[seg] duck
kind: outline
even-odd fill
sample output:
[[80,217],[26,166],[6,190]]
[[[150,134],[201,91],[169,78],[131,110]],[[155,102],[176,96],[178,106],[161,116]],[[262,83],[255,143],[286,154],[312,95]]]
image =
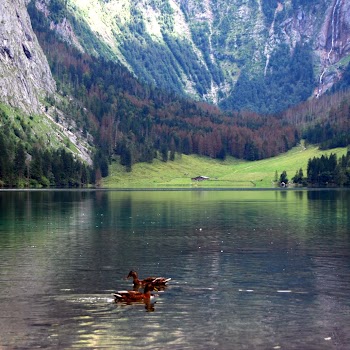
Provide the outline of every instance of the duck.
[[124,302],[128,303],[139,302],[143,302],[147,305],[154,301],[155,295],[151,294],[152,291],[157,291],[157,289],[150,283],[149,283],[145,285],[144,290],[143,292],[133,290],[129,291],[118,291],[114,294],[115,302]]
[[132,270],[128,273],[127,279],[132,277],[134,286],[135,287],[146,286],[144,285],[150,284],[157,287],[165,287],[166,283],[170,281],[171,279],[172,278],[156,277],[148,277],[142,280],[138,279],[138,273]]

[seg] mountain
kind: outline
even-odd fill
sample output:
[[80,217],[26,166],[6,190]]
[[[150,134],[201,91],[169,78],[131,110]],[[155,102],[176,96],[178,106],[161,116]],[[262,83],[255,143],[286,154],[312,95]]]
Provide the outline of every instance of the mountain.
[[160,0],[50,0],[35,0],[35,5],[51,19],[51,28],[55,30],[66,40],[83,52],[116,60],[125,66],[140,79],[161,89],[181,93],[216,104],[228,110],[248,109],[263,113],[280,111],[307,99],[322,94],[341,78],[344,68],[349,63],[350,45],[350,1],[300,0]]
[[41,48],[31,26],[31,22],[28,14],[25,2],[22,0],[3,0],[0,4],[0,78],[0,92],[1,100],[9,104],[14,107],[19,107],[30,112],[36,113],[40,112],[40,106],[39,99],[44,97],[47,94],[52,94],[56,88],[55,82],[52,76],[46,57]]
[[[68,138],[67,145],[75,148],[75,153],[86,162],[92,163],[87,140],[79,132],[75,135],[72,131],[76,131],[76,125],[69,117],[69,113],[64,113],[54,108],[49,111],[47,100],[55,98],[57,87],[46,56],[41,47],[33,30],[27,8],[30,1],[26,0],[3,0],[0,4],[0,79],[0,101],[5,103],[14,108],[18,108],[25,114],[40,114],[44,116],[40,123],[49,125],[50,132],[45,133],[44,128],[37,123],[33,123],[33,142],[38,142],[37,138],[42,137],[50,139],[43,141],[56,147],[60,145],[66,147],[63,140]],[[19,113],[15,119],[14,115],[18,112],[12,111],[10,118],[18,120],[22,118]],[[11,129],[18,127],[12,123]],[[56,119],[60,123],[55,123]]]
[[69,113],[64,113],[55,106],[62,97],[57,94],[57,87],[48,62],[46,55],[43,51],[33,30],[27,8],[29,1],[21,0],[2,0],[0,4],[0,147],[0,186],[34,186],[38,185],[75,186],[86,185],[89,181],[89,167],[92,163],[92,152],[93,148],[88,139],[89,135],[82,135],[73,119],[69,117]]
[[313,97],[320,96],[341,80],[350,57],[350,0],[313,0],[309,1],[297,0],[207,0],[203,1],[193,0],[84,0],[4,0],[1,4],[1,18],[4,25],[0,27],[0,37],[3,44],[0,48],[0,72],[3,78],[0,83],[2,100],[38,112],[38,96],[51,95],[55,87],[46,59],[32,31],[26,7],[29,3],[46,16],[50,23],[50,29],[81,52],[119,62],[140,80],[165,91],[171,91],[215,104],[226,110],[252,110],[259,113],[278,112]]
[[[108,175],[108,163],[118,160],[129,172],[136,162],[151,162],[156,158],[166,162],[184,154],[195,154],[221,159],[230,156],[250,160],[256,160],[277,155],[291,149],[303,137],[309,142],[322,142],[324,148],[350,144],[348,113],[350,104],[347,24],[348,2],[294,1],[194,1],[60,0],[4,0],[0,6],[2,23],[6,24],[0,28],[2,43],[0,48],[0,149],[6,150],[0,154],[0,186],[84,186]],[[323,53],[325,60],[317,59]]]

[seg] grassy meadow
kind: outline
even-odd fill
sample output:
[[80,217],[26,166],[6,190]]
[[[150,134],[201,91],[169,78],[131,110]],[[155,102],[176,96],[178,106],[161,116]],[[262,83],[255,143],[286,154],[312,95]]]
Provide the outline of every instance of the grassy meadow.
[[[153,164],[145,163],[139,163],[134,165],[131,172],[126,172],[125,167],[114,161],[110,167],[110,175],[106,178],[102,180],[101,187],[106,188],[152,188],[156,189],[169,188],[271,188],[276,186],[274,182],[276,170],[279,176],[285,169],[289,180],[295,175],[296,171],[302,168],[305,176],[307,169],[307,163],[310,158],[319,157],[323,154],[327,154],[336,153],[338,157],[346,154],[347,148],[340,148],[324,151],[319,150],[317,146],[312,145],[305,148],[303,143],[284,154],[275,157],[257,161],[251,161],[239,160],[232,158],[228,158],[224,161],[196,156],[176,155],[175,161],[162,162],[161,160],[154,160]],[[201,175],[211,178],[202,182],[190,181],[192,177],[200,176]]]

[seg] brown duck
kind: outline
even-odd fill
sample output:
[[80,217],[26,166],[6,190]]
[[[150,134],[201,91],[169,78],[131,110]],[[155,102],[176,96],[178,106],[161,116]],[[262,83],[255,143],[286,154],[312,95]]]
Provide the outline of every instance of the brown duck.
[[142,280],[139,279],[138,276],[137,272],[133,271],[130,271],[127,277],[128,278],[133,278],[133,281],[134,287],[140,287],[150,284],[155,287],[165,287],[166,283],[171,280],[171,278],[157,277],[148,277]]
[[152,284],[148,283],[149,284],[146,284],[143,292],[137,291],[131,290],[133,291],[118,291],[114,294],[115,302],[127,302],[125,303],[142,302],[149,303],[153,301],[155,296],[150,292],[154,290],[157,291],[157,290]]

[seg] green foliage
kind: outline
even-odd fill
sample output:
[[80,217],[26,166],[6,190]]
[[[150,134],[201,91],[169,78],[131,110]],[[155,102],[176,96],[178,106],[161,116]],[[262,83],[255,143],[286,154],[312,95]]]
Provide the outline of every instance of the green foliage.
[[167,144],[163,144],[161,147],[161,152],[162,160],[163,162],[167,162],[169,158],[169,152]]
[[331,125],[330,121],[323,124],[318,123],[304,132],[304,137],[308,142],[313,143],[320,143],[320,149],[329,149],[339,147],[345,147],[350,144],[350,136],[349,131],[345,130],[337,130],[336,125]]
[[[134,35],[127,38],[121,46],[121,51],[135,72],[137,76],[141,77],[148,84],[154,85],[165,91],[173,91],[179,94],[183,94],[182,85],[182,72],[191,77],[195,84],[196,91],[201,95],[207,93],[211,85],[211,77],[218,83],[223,79],[223,75],[219,68],[212,64],[208,51],[205,57],[209,70],[201,63],[189,42],[170,35],[164,30],[163,35],[166,46],[155,41],[142,29],[143,21],[138,24],[132,24],[133,28],[128,29],[134,33],[138,31],[140,35]],[[202,46],[206,46],[204,42]],[[131,51],[130,47],[134,48]]]
[[0,157],[0,182],[3,187],[19,187],[26,183],[26,186],[45,187],[53,186],[56,187],[81,187],[89,184],[89,174],[90,170],[88,166],[74,159],[72,154],[63,149],[42,151],[40,148],[34,147],[26,151],[22,143],[10,141],[0,132],[0,146],[2,150]]
[[279,0],[263,0],[261,1],[262,5],[262,10],[265,16],[265,23],[267,26],[271,26],[270,25],[273,20],[274,14],[277,7],[278,1]]
[[119,150],[120,156],[120,163],[125,166],[127,172],[131,172],[132,170],[132,166],[134,163],[134,159],[133,150],[134,152],[132,145],[129,143],[119,144],[120,152]]
[[289,182],[288,178],[287,173],[285,170],[281,173],[279,180],[280,183],[288,184],[288,180]]
[[[204,67],[200,67],[204,72],[201,74],[210,74],[214,81],[218,85],[224,81],[224,76],[222,70],[216,65],[212,61],[210,54],[211,54],[210,49],[210,44],[209,40],[210,30],[208,23],[202,22],[191,26],[192,38],[196,45],[200,49],[203,54],[204,59],[208,68],[209,72],[205,72],[205,68]],[[183,50],[181,50],[177,56],[181,59],[187,58],[189,59],[188,55],[183,55]],[[205,78],[207,84],[206,89],[210,89],[210,80],[209,76]],[[188,43],[189,51],[193,50]],[[186,72],[187,74],[189,73],[192,77],[192,72]]]
[[[85,186],[90,183],[90,175],[88,175],[91,170],[87,165],[74,158],[72,153],[62,148],[60,149],[47,148],[47,145],[33,127],[36,122],[37,116],[29,116],[22,115],[17,111],[12,109],[8,109],[4,106],[0,105],[0,172],[0,185],[3,187],[14,187],[33,186],[46,187],[50,186],[61,187],[76,187]],[[58,179],[56,174],[60,174]]]
[[56,23],[60,22],[67,14],[66,7],[67,9],[67,0],[50,0],[49,3],[49,10],[54,21]]
[[97,151],[94,157],[94,168],[95,170],[99,169],[100,172],[102,177],[107,177],[109,174],[109,170],[108,166],[109,166],[108,158],[107,158],[105,153],[104,153],[100,150]]
[[292,5],[293,9],[298,9],[300,7],[310,7],[310,6],[318,4],[320,2],[317,0],[292,0]]
[[335,185],[335,170],[337,166],[337,158],[335,154],[331,154],[330,156],[321,156],[321,158],[314,158],[309,160],[307,168],[307,177],[308,183],[312,184],[313,186],[322,187],[330,185]]
[[313,157],[308,160],[307,169],[307,176],[304,177],[302,169],[298,170],[293,178],[293,182],[298,185],[313,187],[350,187],[350,151],[348,148],[346,155],[342,155],[338,161],[336,154],[332,153],[329,155],[323,155],[320,157]]
[[72,24],[74,31],[79,38],[82,45],[86,51],[97,56],[101,55],[105,57],[113,57],[114,55],[112,51],[107,45],[97,38],[85,21],[79,20],[70,13],[67,9],[67,0],[50,0],[50,16],[48,17],[44,16],[44,14],[37,10],[35,5],[35,1],[31,0],[27,8],[31,19],[32,25],[36,32],[44,33],[48,40],[57,40],[57,33],[49,29],[51,20],[55,23],[60,23],[65,17]]
[[299,103],[307,99],[312,92],[314,85],[314,80],[311,51],[309,46],[297,44],[294,52],[290,54],[288,46],[282,45],[275,51],[271,57],[266,76],[260,76],[251,78],[243,71],[240,76],[235,87],[232,92],[231,96],[222,104],[223,108],[228,109],[232,108],[238,110],[253,110],[257,112],[266,114],[279,112]]
[[298,185],[305,186],[306,184],[304,177],[303,171],[301,167],[296,173],[294,177],[292,179],[293,183]]
[[349,63],[344,70],[344,71],[340,80],[338,83],[334,84],[330,92],[333,93],[334,93],[338,91],[342,91],[350,89],[350,63]]
[[[322,119],[318,114],[316,117],[318,121],[312,124],[304,130],[303,138],[309,143],[320,144],[320,149],[328,149],[338,147],[347,147],[350,143],[350,121],[349,117],[350,113],[350,96],[347,92],[343,95],[339,95],[341,97],[336,100],[338,104],[330,105],[328,111],[323,111],[324,115]],[[330,102],[333,97],[324,96],[326,100],[329,97]],[[334,100],[338,96],[337,94],[333,96]]]
[[[149,84],[155,85],[162,89],[169,91],[174,91],[181,93],[180,71],[178,63],[168,48],[154,41],[145,33],[139,38],[130,38],[121,46],[121,50],[124,55],[133,68],[136,75],[141,77]],[[133,50],[129,49],[133,46]]]

